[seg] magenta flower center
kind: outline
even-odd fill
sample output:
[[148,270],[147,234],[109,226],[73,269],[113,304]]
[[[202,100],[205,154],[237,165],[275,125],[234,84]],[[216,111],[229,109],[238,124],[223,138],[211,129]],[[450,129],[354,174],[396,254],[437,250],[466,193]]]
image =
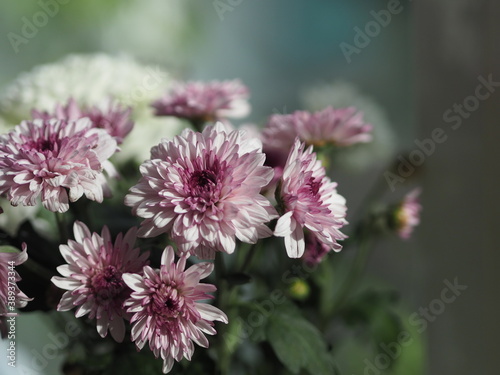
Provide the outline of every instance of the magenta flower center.
[[122,272],[118,269],[111,265],[107,265],[102,271],[95,274],[91,281],[91,284],[96,300],[100,303],[115,299],[121,296],[125,290],[125,285],[122,279]]
[[214,172],[209,170],[203,170],[201,171],[196,171],[191,175],[190,184],[190,188],[194,195],[200,196],[204,195],[208,193],[209,195],[213,191],[216,186],[217,178]]
[[309,193],[312,197],[316,197],[318,194],[321,184],[321,182],[316,180],[314,177],[310,177],[306,185],[307,188],[309,188]]
[[215,205],[219,201],[220,195],[221,185],[219,182],[221,179],[221,164],[216,160],[211,166],[197,169],[187,176],[185,189],[186,197],[185,201],[192,210],[203,212]]
[[44,154],[44,155],[53,154],[57,154],[59,152],[61,140],[58,138],[57,134],[52,134],[47,138],[40,138],[35,140],[31,140],[27,142],[23,145],[23,149],[28,150],[34,150]]
[[295,218],[303,225],[305,222],[306,218],[304,214],[307,213],[311,215],[322,214],[328,214],[330,211],[326,208],[321,206],[323,205],[322,197],[319,191],[322,185],[322,181],[321,180],[311,176],[306,181],[297,191],[296,195],[291,194],[283,198],[286,207],[296,211]]
[[151,301],[151,309],[152,313],[162,318],[161,320],[167,326],[173,321],[177,319],[182,313],[182,308],[184,304],[184,299],[177,289],[171,285],[163,285],[153,294]]
[[105,118],[102,114],[96,114],[98,115],[89,116],[91,119],[95,127],[98,128],[106,129],[109,127],[110,123],[110,121]]
[[315,202],[319,202],[321,198],[319,192],[321,185],[321,181],[313,177],[309,177],[302,187],[298,188],[297,194],[299,199],[305,202],[306,201],[310,203]]

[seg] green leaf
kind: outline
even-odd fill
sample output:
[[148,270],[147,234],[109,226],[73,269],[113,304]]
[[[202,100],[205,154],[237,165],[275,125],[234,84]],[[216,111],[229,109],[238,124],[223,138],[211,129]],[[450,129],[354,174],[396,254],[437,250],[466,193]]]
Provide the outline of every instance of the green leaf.
[[[384,353],[383,346],[397,341],[399,335],[403,328],[403,324],[401,319],[394,310],[394,304],[397,299],[397,295],[391,291],[386,291],[366,290],[353,298],[350,304],[344,314],[344,318],[347,323],[354,326],[361,326],[366,329],[366,333],[368,333],[373,346],[377,353]],[[388,357],[390,361],[388,367],[391,368],[397,359],[392,360]]]
[[365,325],[369,324],[373,321],[373,317],[377,315],[381,311],[387,311],[391,309],[397,300],[397,294],[392,291],[381,291],[368,289],[350,299],[349,303],[343,311],[342,315],[348,325],[358,325],[360,324]]
[[425,334],[419,332],[416,327],[412,325],[409,319],[411,315],[408,311],[397,311],[403,323],[403,330],[408,333],[409,339],[404,344],[401,340],[397,341],[403,346],[402,352],[392,369],[392,373],[395,375],[399,374],[412,375],[421,375],[425,373],[426,353],[426,341]]
[[[362,340],[356,333],[345,331],[343,335],[337,339],[333,356],[335,361],[344,374],[368,374],[391,375],[421,375],[425,374],[426,352],[425,341],[425,336],[417,331],[417,327],[413,326],[410,321],[411,311],[402,309],[395,309],[394,314],[398,315],[402,324],[401,330],[396,338],[391,342],[378,343],[376,348],[373,341]],[[385,358],[393,358],[394,362],[392,368],[386,368]],[[385,351],[382,347],[381,344],[385,345]],[[391,356],[391,352],[397,354]],[[384,360],[380,359],[384,356]]]
[[222,334],[225,345],[226,352],[232,355],[237,349],[243,340],[249,338],[249,334],[245,331],[244,322],[239,315],[240,311],[235,308],[228,311],[228,318],[229,322]]
[[336,299],[339,289],[342,284],[337,281],[346,277],[342,272],[349,267],[344,266],[341,270],[337,270],[331,259],[334,258],[330,256],[321,263],[319,265],[317,271],[312,274],[314,280],[319,287],[320,292],[319,303],[319,310],[322,316],[326,317],[330,316],[335,306]]
[[372,320],[370,326],[370,330],[373,336],[375,343],[388,342],[392,342],[396,340],[399,333],[402,329],[402,323],[400,318],[393,312],[389,310],[380,310],[372,316]]
[[239,316],[235,319],[232,320],[240,326],[240,337],[243,339],[249,339],[254,342],[257,343],[267,340],[267,335],[266,328],[270,318],[274,312],[274,305],[270,304],[268,300],[261,300],[256,302],[241,304],[239,307]]
[[20,250],[12,246],[6,245],[4,246],[0,246],[0,253],[19,253],[20,251]]
[[334,374],[335,372],[332,360],[327,350],[325,343],[316,327],[296,312],[294,308],[286,308],[290,305],[284,305],[275,311],[269,319],[267,327],[267,337],[276,355],[283,364],[294,374],[298,374],[301,369],[305,369],[312,374],[319,375],[323,374],[328,375]]

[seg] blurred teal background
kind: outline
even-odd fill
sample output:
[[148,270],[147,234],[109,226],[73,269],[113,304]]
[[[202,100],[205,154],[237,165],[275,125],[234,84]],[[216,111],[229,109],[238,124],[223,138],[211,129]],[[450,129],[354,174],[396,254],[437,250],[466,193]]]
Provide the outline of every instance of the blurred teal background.
[[401,125],[394,128],[404,138],[411,135],[412,114],[411,11],[409,7],[399,14],[394,15],[389,28],[385,29],[358,55],[353,55],[351,64],[347,64],[339,45],[343,42],[353,43],[355,26],[362,27],[373,18],[369,11],[387,8],[384,1],[350,3],[341,1],[311,1],[307,2],[279,0],[269,2],[244,0],[219,16],[212,2],[150,0],[143,2],[133,0],[100,2],[95,0],[81,2],[68,0],[66,5],[59,4],[58,12],[46,22],[26,44],[19,44],[17,54],[9,42],[8,34],[12,32],[22,36],[23,16],[30,20],[42,9],[37,3],[23,3],[3,2],[0,6],[0,21],[2,65],[0,73],[0,84],[6,84],[20,73],[40,64],[55,61],[70,53],[89,53],[99,51],[130,54],[145,63],[164,64],[173,70],[193,79],[221,79],[239,77],[251,88],[254,111],[251,120],[262,121],[271,111],[292,111],[300,106],[299,99],[301,91],[308,86],[340,79],[354,83],[366,94],[374,97],[390,114],[392,122]]

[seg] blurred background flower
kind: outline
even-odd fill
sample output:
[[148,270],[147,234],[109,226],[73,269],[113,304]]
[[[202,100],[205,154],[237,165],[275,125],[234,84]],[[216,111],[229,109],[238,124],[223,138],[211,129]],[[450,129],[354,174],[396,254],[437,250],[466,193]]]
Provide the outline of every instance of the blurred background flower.
[[355,84],[340,80],[332,83],[325,83],[311,86],[303,90],[301,94],[301,103],[305,108],[313,111],[317,111],[330,106],[337,108],[353,106],[359,111],[363,113],[365,122],[373,125],[372,130],[372,141],[363,145],[351,147],[347,149],[336,157],[336,161],[345,169],[363,170],[372,166],[388,163],[397,148],[397,138],[389,119],[383,108],[378,104],[374,98],[369,97],[358,89]]

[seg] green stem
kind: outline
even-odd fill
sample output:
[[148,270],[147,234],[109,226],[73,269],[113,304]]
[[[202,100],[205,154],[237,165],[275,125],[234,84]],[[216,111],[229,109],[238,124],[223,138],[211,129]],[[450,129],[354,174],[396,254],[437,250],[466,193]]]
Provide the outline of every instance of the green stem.
[[260,245],[261,241],[260,241],[255,244],[252,244],[250,248],[247,253],[245,258],[240,269],[240,272],[243,273],[248,269],[251,264],[254,257],[258,250],[261,246]]
[[365,268],[367,262],[371,247],[371,241],[370,241],[364,237],[361,237],[359,246],[355,257],[353,260],[350,270],[347,275],[347,276],[342,285],[342,288],[337,295],[337,300],[334,306],[333,314],[342,309],[347,301],[351,293],[357,284],[357,283]]
[[27,269],[35,274],[40,277],[49,282],[54,274],[49,270],[30,258],[28,258],[22,265]]
[[[224,260],[221,253],[216,254],[215,262],[215,271],[216,285],[218,289],[217,299],[218,301],[218,308],[223,311],[227,311],[227,300],[229,296],[229,292],[227,280],[225,278],[225,273],[226,275]],[[229,374],[230,357],[225,347],[224,335],[226,327],[221,325],[217,336],[218,340],[217,345],[217,357],[218,355],[217,367],[219,375],[225,375]]]
[[85,223],[89,228],[93,228],[92,217],[90,214],[90,206],[91,202],[87,199],[80,199],[70,205],[71,212],[73,213],[75,220],[79,220]]
[[62,244],[67,242],[69,238],[68,232],[67,229],[65,217],[63,213],[55,212],[55,216],[58,229],[59,233],[60,243]]
[[190,122],[193,128],[198,132],[202,132],[205,124],[208,120],[203,118],[199,118],[197,119],[190,119]]

